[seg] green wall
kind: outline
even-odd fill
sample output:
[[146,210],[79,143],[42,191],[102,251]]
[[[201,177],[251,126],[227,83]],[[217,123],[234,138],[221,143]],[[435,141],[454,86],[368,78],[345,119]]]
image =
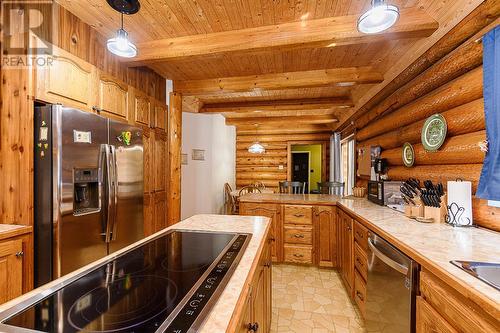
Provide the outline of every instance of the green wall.
[[310,152],[310,170],[313,170],[313,172],[310,172],[310,190],[318,189],[317,182],[321,182],[321,178],[322,170],[321,171],[322,163],[322,146],[319,144],[312,145],[292,145],[292,151],[301,151],[306,152],[306,151]]

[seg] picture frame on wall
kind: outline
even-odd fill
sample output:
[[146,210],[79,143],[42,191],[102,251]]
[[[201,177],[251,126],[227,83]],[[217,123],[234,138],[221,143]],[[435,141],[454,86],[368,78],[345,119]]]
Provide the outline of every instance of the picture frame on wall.
[[205,159],[205,150],[197,149],[193,149],[192,152],[192,160],[197,160],[204,161]]
[[183,165],[187,165],[188,163],[188,154],[182,153],[181,156],[181,164]]

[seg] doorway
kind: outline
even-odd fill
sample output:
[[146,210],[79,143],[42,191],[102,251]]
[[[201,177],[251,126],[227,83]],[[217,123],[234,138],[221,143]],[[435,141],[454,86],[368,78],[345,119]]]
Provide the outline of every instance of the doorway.
[[310,177],[310,152],[306,152],[292,151],[292,181],[306,182],[306,192],[309,193]]

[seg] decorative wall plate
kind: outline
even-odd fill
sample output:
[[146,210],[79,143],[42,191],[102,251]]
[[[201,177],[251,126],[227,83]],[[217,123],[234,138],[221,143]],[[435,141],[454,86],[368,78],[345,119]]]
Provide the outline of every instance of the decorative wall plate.
[[439,149],[444,142],[446,137],[447,131],[447,124],[445,119],[442,115],[438,114],[434,114],[426,120],[422,129],[421,136],[421,140],[425,150],[428,151],[435,151]]
[[413,147],[410,143],[406,142],[407,143],[404,143],[402,150],[402,158],[403,162],[406,167],[412,167],[415,161],[415,156]]

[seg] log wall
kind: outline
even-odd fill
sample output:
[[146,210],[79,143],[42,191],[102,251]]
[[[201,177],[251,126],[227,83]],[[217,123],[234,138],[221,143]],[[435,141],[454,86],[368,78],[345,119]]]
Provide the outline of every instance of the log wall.
[[[439,42],[446,44],[448,40],[455,40],[459,37],[464,41],[436,60],[434,53],[425,53],[422,58],[433,57],[433,64],[424,68],[418,73],[413,73],[413,78],[402,85],[380,102],[374,105],[355,122],[357,129],[356,137],[358,147],[379,145],[383,148],[382,157],[387,159],[389,165],[388,174],[391,180],[403,180],[412,177],[422,180],[429,179],[435,182],[443,182],[446,186],[446,181],[461,178],[472,182],[474,192],[477,187],[484,157],[484,153],[480,149],[478,143],[486,139],[484,114],[482,74],[482,44],[479,37],[498,24],[499,5],[488,1],[487,6],[479,7],[481,14],[472,13],[470,18],[461,24],[471,26],[471,21],[477,29],[470,29],[469,35],[465,37],[463,28],[454,29]],[[421,130],[427,117],[437,113],[442,114],[448,123],[447,140],[437,152],[426,152],[421,143]],[[474,198],[474,215],[475,223],[488,228],[500,231],[500,209],[487,206],[486,201]],[[404,167],[402,159],[402,145],[409,141],[415,149],[415,165],[410,168]],[[367,180],[358,177],[358,185],[365,185]],[[484,10],[491,11],[484,14]],[[491,16],[497,18],[492,21]]]
[[[330,133],[302,134],[264,135],[242,135],[237,133],[236,154],[236,184],[237,188],[253,184],[258,181],[263,183],[268,187],[278,192],[279,182],[287,180],[288,171],[288,143],[303,143],[316,141],[319,142],[325,142],[326,148],[326,155],[322,157],[328,161],[329,159],[329,145]],[[266,149],[265,153],[261,154],[254,154],[248,153],[248,147],[256,141],[259,141]],[[328,175],[328,162],[326,166],[325,174]],[[282,170],[278,167],[282,165]]]

